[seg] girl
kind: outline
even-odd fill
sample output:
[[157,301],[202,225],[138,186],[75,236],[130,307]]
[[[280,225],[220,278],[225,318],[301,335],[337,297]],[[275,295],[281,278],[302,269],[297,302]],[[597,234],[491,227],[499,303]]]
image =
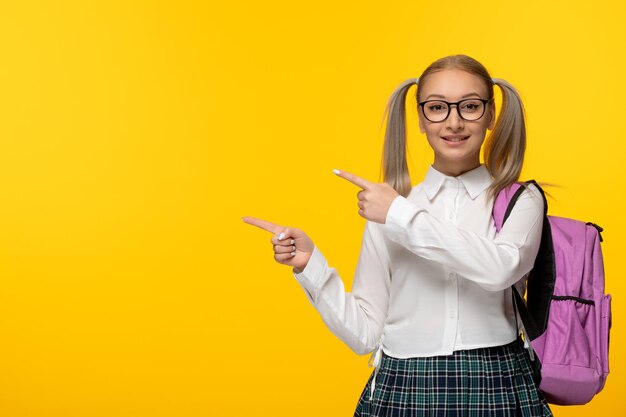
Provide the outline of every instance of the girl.
[[[502,79],[492,79],[483,65],[465,54],[441,58],[428,67],[419,78],[405,81],[392,93],[385,112],[388,117],[383,156],[384,184],[372,183],[350,173],[335,170],[336,174],[361,188],[357,195],[359,214],[367,220],[351,292],[346,292],[342,280],[304,231],[245,216],[244,221],[274,233],[271,239],[276,262],[292,266],[294,275],[330,330],[358,354],[372,353],[374,369],[358,401],[354,416],[443,416],[528,417],[553,415],[533,379],[528,354],[518,336],[517,318],[512,305],[511,285],[522,282],[533,266],[541,239],[544,204],[538,189],[528,185],[497,235],[491,213],[496,193],[519,179],[525,150],[525,126],[522,102],[514,88]],[[405,97],[415,83],[420,127],[435,155],[423,181],[412,187],[406,162]],[[502,89],[503,104],[497,121],[494,100],[494,84]],[[488,129],[490,133],[484,147],[484,165],[480,161],[480,152]]]

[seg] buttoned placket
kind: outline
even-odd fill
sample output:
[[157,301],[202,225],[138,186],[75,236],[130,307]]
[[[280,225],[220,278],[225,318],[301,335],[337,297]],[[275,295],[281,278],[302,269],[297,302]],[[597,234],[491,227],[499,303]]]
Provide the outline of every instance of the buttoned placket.
[[[445,351],[453,352],[457,342],[458,316],[458,276],[455,272],[444,266],[445,278],[444,290],[445,304],[445,314],[446,312],[443,340],[443,346]],[[458,179],[454,178],[447,178],[444,187],[444,214],[447,220],[456,225],[458,204],[459,197],[462,185]]]

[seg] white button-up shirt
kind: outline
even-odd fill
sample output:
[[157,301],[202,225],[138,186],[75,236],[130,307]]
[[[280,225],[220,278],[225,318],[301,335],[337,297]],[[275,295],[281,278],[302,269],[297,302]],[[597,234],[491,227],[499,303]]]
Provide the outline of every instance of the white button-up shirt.
[[399,196],[392,201],[385,224],[366,221],[361,250],[352,286],[352,292],[347,292],[335,268],[331,268],[317,246],[303,271],[294,275],[330,330],[358,354],[365,354],[378,348],[376,362],[382,349],[387,355],[399,358],[447,355],[456,350],[501,345],[511,342],[517,337],[510,286],[524,277],[532,268],[539,246],[543,223],[543,200],[536,187],[530,185],[520,197],[501,231],[497,234],[492,216],[493,200],[487,198],[487,189],[492,180],[485,166],[481,166],[457,177],[447,176],[430,167],[423,182],[413,187],[407,198]]

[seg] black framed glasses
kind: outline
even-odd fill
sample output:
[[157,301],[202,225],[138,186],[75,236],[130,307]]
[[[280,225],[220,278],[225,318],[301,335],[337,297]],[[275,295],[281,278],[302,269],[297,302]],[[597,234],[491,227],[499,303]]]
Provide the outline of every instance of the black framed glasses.
[[429,100],[418,103],[422,110],[424,117],[431,122],[437,123],[445,121],[448,117],[452,106],[456,106],[457,112],[462,119],[468,121],[474,121],[478,120],[484,115],[487,105],[492,100],[488,100],[479,98],[471,98],[455,102],[449,102],[441,100]]

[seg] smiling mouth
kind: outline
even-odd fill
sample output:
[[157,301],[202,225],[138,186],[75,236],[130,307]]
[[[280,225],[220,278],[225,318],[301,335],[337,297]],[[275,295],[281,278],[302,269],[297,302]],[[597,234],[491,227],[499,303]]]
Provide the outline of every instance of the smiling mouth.
[[466,136],[462,137],[442,137],[445,141],[452,142],[460,142],[468,139],[469,137],[470,136]]

